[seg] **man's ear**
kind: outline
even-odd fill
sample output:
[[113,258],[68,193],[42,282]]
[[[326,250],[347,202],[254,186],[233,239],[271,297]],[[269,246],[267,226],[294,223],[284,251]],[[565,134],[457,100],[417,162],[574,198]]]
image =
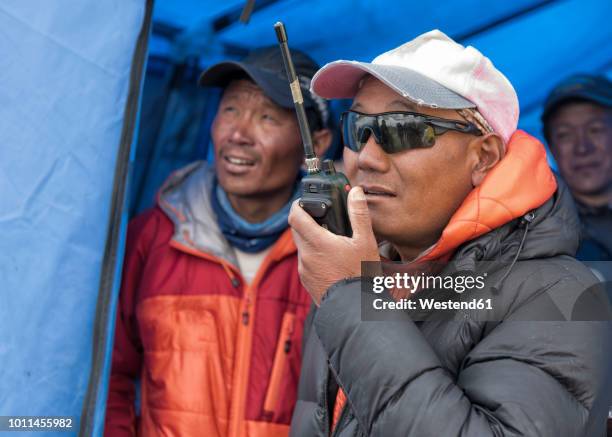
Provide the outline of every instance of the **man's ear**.
[[331,144],[332,140],[332,133],[330,129],[326,128],[319,130],[312,133],[313,145],[317,156],[322,157],[325,152],[327,151]]
[[497,133],[488,133],[475,139],[471,143],[469,147],[474,159],[474,163],[472,169],[472,184],[475,188],[480,185],[489,171],[502,160],[506,152],[502,138]]

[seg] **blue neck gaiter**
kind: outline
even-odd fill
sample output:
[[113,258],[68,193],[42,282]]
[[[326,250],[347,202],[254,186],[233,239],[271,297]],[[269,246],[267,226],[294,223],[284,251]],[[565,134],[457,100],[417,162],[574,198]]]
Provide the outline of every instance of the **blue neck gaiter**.
[[300,195],[300,180],[296,181],[293,194],[290,200],[277,212],[264,221],[259,223],[250,223],[237,214],[231,205],[228,196],[218,183],[216,177],[212,189],[211,201],[212,207],[217,217],[218,224],[223,234],[232,246],[244,252],[251,253],[256,253],[266,249],[272,245],[280,236],[288,226],[288,216],[291,205]]

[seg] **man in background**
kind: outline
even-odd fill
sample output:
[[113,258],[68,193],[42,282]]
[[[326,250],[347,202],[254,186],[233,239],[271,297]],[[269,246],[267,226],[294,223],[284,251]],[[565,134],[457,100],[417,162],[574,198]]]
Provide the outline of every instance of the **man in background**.
[[[581,222],[581,242],[576,257],[584,261],[606,261],[589,264],[593,272],[606,283],[609,298],[612,302],[612,126],[612,82],[604,76],[578,74],[566,78],[553,89],[546,100],[542,117],[544,131],[549,147],[557,162],[561,174],[568,184],[577,206]],[[608,422],[608,435],[612,437],[612,405]]]
[[567,183],[577,204],[582,226],[582,242],[577,255],[578,259],[589,261],[612,261],[612,82],[605,77],[582,74],[572,76],[562,81],[552,90],[545,103],[542,119],[544,126],[544,131],[549,147],[557,162],[560,173]]
[[[311,302],[298,277],[296,250],[287,222],[291,202],[298,197],[303,152],[299,128],[279,48],[258,49],[241,62],[222,62],[205,71],[199,84],[224,88],[211,133],[215,154],[214,168],[203,162],[194,163],[172,174],[159,192],[157,206],[133,219],[129,228],[117,320],[105,429],[105,436],[141,435],[146,436],[286,436],[295,402],[301,359],[302,327]],[[302,86],[317,153],[323,153],[331,142],[327,102],[308,92],[310,80],[318,66],[305,54],[293,49],[294,63]],[[136,417],[134,380],[140,378],[140,419]]]

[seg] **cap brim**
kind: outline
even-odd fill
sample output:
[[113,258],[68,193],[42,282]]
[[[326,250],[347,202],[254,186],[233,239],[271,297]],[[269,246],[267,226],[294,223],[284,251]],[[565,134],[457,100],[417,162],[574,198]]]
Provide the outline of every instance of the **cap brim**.
[[574,100],[582,100],[599,104],[605,107],[612,107],[612,98],[609,98],[588,90],[576,91],[558,96],[555,97],[546,102],[542,115],[542,119],[546,118],[560,106],[566,102]]
[[[238,73],[245,73],[263,90],[264,94],[277,104],[282,107],[290,109],[294,107],[293,100],[290,87],[286,79],[282,79],[270,72],[252,66],[247,64],[235,61],[226,61],[214,65],[203,72],[197,82],[201,86],[226,87],[233,74]],[[308,95],[304,95],[304,102],[305,106],[312,106],[313,104]]]
[[352,61],[340,60],[328,64],[321,68],[312,79],[311,88],[317,94],[325,98],[353,98],[358,91],[360,82],[364,76],[369,74],[375,77],[401,95],[418,104],[436,108],[458,109],[473,108],[477,107],[473,103],[458,94],[435,81],[413,70],[404,67],[383,65]]

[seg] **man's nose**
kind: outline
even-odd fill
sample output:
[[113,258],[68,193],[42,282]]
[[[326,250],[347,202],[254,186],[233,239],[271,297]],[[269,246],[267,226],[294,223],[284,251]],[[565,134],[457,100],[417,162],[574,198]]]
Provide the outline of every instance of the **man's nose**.
[[583,132],[577,136],[576,142],[574,145],[574,155],[584,156],[594,152],[595,147],[592,141],[589,136]]
[[243,145],[247,146],[253,144],[252,128],[252,124],[250,118],[245,114],[235,119],[231,127],[232,131],[231,130],[230,140],[234,143],[238,145]]
[[389,162],[389,157],[386,152],[385,153],[376,141],[375,135],[371,134],[370,135],[365,145],[359,153],[358,156],[358,166],[360,170],[374,171],[382,173],[386,172],[389,168],[390,160]]

